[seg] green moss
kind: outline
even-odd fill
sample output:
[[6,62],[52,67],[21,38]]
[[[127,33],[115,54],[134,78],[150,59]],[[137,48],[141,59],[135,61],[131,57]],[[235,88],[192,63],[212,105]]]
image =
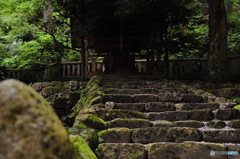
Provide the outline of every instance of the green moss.
[[233,108],[239,110],[240,110],[240,105],[238,105]]
[[101,87],[101,82],[99,78],[95,77],[91,78],[86,87],[86,88],[81,91],[80,95],[80,99],[78,103],[74,106],[72,116],[73,116],[77,115],[80,111],[89,106],[94,102],[96,102],[96,100],[99,100],[99,94],[101,94],[101,90],[100,85]]
[[86,141],[81,137],[79,136],[71,136],[71,139],[78,151],[80,155],[83,159],[97,159],[96,155],[93,152],[90,148]]
[[184,137],[180,137],[176,139],[176,142],[179,143],[183,142],[187,139]]
[[209,122],[208,125],[209,127],[219,129],[223,128],[227,125],[223,122],[221,121],[211,121],[213,122]]
[[83,123],[88,127],[100,130],[106,129],[106,125],[105,121],[98,117],[93,115],[88,115],[80,116],[80,114],[77,120],[79,120]]
[[91,148],[94,149],[97,147],[98,143],[98,134],[97,136],[98,131],[92,128],[87,127],[84,123],[80,122],[77,123],[79,124],[77,124],[73,127],[69,129],[68,130],[69,134],[74,135],[78,135],[84,138],[88,143]]

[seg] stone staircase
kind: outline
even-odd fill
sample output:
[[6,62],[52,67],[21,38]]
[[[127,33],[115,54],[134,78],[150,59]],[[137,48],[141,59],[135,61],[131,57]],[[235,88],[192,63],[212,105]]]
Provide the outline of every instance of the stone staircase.
[[232,108],[224,109],[220,109],[220,103],[215,102],[209,103],[206,98],[198,94],[184,84],[174,81],[135,80],[105,80],[104,82],[102,99],[105,103],[105,107],[97,111],[99,117],[107,121],[107,125],[108,129],[100,131],[98,134],[100,142],[98,149],[101,159],[194,159],[235,159],[240,158],[240,155],[218,155],[217,153],[221,151],[227,152],[234,151],[240,151],[240,122],[240,114],[238,110]]

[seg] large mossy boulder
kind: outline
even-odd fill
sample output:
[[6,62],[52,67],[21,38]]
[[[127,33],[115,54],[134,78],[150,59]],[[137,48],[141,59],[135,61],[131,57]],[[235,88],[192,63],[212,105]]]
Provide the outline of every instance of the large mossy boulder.
[[52,110],[49,104],[37,93],[31,88],[20,82],[13,80],[8,80],[0,83],[0,113],[1,111],[0,120],[0,158],[9,159],[25,159],[29,158],[34,159],[82,159],[79,154],[77,150],[72,143],[66,131],[61,122],[57,116]]

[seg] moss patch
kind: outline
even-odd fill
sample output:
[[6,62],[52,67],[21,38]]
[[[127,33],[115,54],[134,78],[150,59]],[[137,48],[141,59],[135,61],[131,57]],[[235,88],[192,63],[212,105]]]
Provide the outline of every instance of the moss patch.
[[240,105],[238,105],[234,107],[235,109],[240,110]]
[[77,150],[82,158],[85,159],[97,159],[96,155],[93,152],[89,147],[87,143],[82,137],[78,136],[70,136],[71,141],[72,141],[77,149]]

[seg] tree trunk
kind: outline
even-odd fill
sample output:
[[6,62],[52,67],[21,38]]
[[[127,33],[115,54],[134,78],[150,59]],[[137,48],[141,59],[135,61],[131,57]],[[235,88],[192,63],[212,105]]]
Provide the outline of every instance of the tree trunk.
[[51,0],[45,0],[45,4],[44,15],[43,21],[44,19],[44,27],[47,33],[52,33],[53,30],[51,25],[52,15],[52,9]]
[[227,27],[226,12],[224,4],[224,0],[209,0],[209,37],[210,41],[209,46],[209,56],[208,61],[209,73],[209,77],[210,81],[215,82],[226,82],[228,78],[227,71],[228,71],[227,66],[228,66],[227,61],[228,63],[227,56]]
[[81,75],[83,80],[86,80],[86,78],[88,71],[87,67],[88,65],[88,41],[86,40],[87,38],[88,33],[87,32],[84,28],[87,28],[83,26],[86,24],[86,18],[84,13],[84,9],[85,5],[84,0],[79,1],[77,0],[72,0],[72,5],[70,21],[71,34],[71,38],[72,48],[79,48],[82,50],[79,50],[82,58],[81,60],[82,64]]

